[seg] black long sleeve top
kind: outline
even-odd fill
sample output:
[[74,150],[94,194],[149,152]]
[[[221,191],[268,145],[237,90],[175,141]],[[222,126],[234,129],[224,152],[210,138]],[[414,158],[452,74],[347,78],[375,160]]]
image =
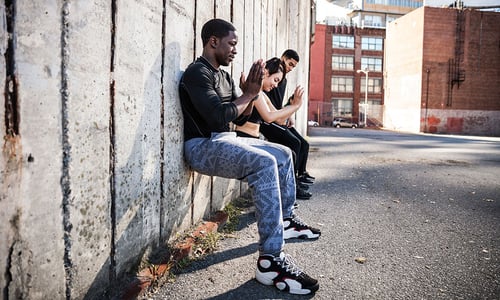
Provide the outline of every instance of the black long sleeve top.
[[184,138],[186,141],[192,138],[201,137],[209,138],[212,132],[225,132],[230,130],[229,123],[238,119],[238,111],[236,105],[232,102],[237,98],[236,87],[229,73],[221,69],[217,70],[203,57],[199,57],[197,60],[188,66],[181,78],[179,86],[179,93],[181,105],[184,117]]

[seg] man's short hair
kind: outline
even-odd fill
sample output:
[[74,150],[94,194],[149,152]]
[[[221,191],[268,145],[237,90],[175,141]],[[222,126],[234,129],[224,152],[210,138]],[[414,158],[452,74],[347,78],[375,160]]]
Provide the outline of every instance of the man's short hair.
[[297,52],[295,50],[291,49],[288,49],[283,52],[282,56],[284,56],[289,59],[293,59],[299,62],[299,56]]
[[222,38],[228,36],[230,31],[236,31],[235,27],[230,23],[224,20],[220,19],[212,19],[204,24],[202,28],[201,35],[203,46],[207,44],[211,36],[214,36],[218,38]]

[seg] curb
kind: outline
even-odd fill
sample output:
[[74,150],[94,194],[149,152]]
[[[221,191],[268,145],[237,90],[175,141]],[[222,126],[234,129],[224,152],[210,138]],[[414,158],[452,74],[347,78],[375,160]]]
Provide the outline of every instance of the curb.
[[213,217],[208,221],[202,221],[187,237],[180,241],[175,242],[171,250],[171,253],[166,263],[154,265],[139,271],[130,284],[126,287],[122,297],[119,299],[128,300],[135,299],[143,293],[155,282],[160,278],[167,274],[174,265],[177,262],[192,255],[193,249],[197,238],[204,237],[209,233],[213,233],[224,226],[228,219],[228,214],[222,211],[217,211]]

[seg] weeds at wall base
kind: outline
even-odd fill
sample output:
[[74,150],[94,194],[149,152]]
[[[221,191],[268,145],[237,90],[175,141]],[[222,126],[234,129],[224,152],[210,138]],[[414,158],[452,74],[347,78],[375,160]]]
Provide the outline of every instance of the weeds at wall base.
[[219,241],[227,235],[232,235],[237,229],[239,223],[239,219],[243,210],[253,205],[249,190],[241,196],[235,199],[224,207],[223,211],[217,211],[209,221],[203,221],[199,224],[190,232],[180,237],[170,245],[163,249],[159,249],[150,257],[154,258],[142,263],[139,268],[140,270],[132,281],[126,288],[124,292],[118,299],[122,300],[137,299],[148,299],[147,295],[154,292],[161,286],[175,281],[175,274],[188,267],[192,262],[202,259],[204,256],[213,252],[217,249]]
[[130,299],[143,299],[149,293],[153,292],[164,283],[172,282],[175,278],[174,273],[187,267],[193,261],[199,259],[216,250],[219,241],[224,233],[219,233],[218,228],[222,229],[228,221],[229,217],[228,213],[219,210],[210,221],[203,221],[191,232],[173,243],[165,249],[161,250],[161,254],[154,254],[156,263],[150,263],[146,262],[141,264],[140,270],[132,281],[126,287],[124,292],[117,299],[129,300]]

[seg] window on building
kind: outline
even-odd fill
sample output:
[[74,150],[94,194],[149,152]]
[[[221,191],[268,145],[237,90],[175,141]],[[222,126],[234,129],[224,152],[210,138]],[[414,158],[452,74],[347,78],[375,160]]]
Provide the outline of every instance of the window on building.
[[369,103],[367,110],[368,118],[373,122],[378,123],[382,123],[383,115],[383,109],[381,103],[381,101],[377,99],[368,99],[368,105]]
[[[368,93],[381,93],[382,87],[382,79],[380,78],[368,78]],[[361,93],[363,93],[365,92],[366,82],[366,77],[362,77],[361,79],[360,88]]]
[[332,99],[332,113],[333,117],[352,117],[353,103],[353,99],[334,99],[336,98]]
[[397,16],[386,16],[386,24],[392,22],[397,19]]
[[383,39],[380,37],[362,37],[362,49],[365,50],[375,50],[382,51],[383,49]]
[[363,70],[367,69],[371,71],[381,72],[382,70],[382,58],[372,57],[362,57],[361,60],[361,69],[363,69]]
[[371,4],[379,4],[392,6],[403,7],[408,7],[417,8],[422,6],[423,4],[421,0],[371,0],[366,0],[366,3]]
[[354,49],[354,36],[342,35],[333,35],[332,40],[332,44],[334,48],[347,48]]
[[353,92],[353,77],[332,77],[332,92]]
[[373,27],[382,27],[386,24],[383,24],[382,20],[382,16],[376,15],[365,15],[364,18],[364,26]]
[[354,57],[352,56],[332,56],[332,69],[335,70],[354,70]]

